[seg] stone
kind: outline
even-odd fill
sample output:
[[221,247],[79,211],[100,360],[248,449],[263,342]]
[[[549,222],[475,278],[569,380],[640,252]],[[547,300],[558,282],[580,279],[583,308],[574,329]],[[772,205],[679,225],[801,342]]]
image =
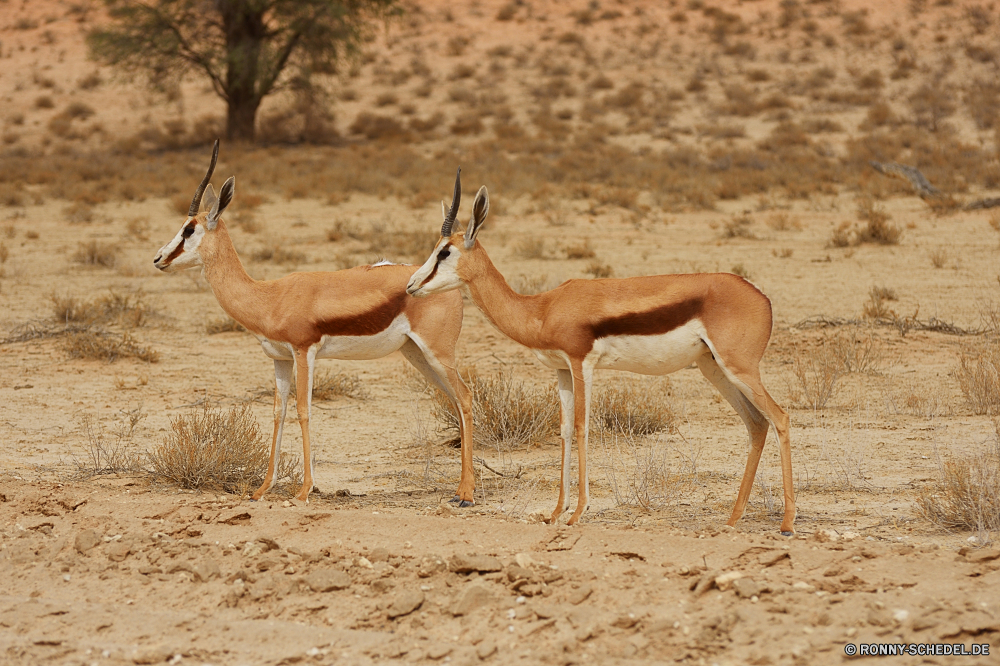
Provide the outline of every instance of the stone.
[[390,556],[388,549],[381,547],[373,549],[368,555],[368,558],[372,563],[387,562]]
[[426,658],[433,660],[438,660],[443,658],[452,653],[453,646],[443,643],[439,643],[434,645],[429,646],[426,653]]
[[515,582],[519,580],[530,580],[534,578],[533,572],[528,569],[515,564],[512,564],[507,567],[507,577],[510,582]]
[[425,597],[424,592],[419,590],[407,590],[401,592],[397,595],[387,610],[387,614],[390,619],[407,615],[415,611],[423,604]]
[[348,588],[352,583],[350,576],[344,572],[334,569],[318,569],[308,574],[303,578],[303,582],[311,589],[316,592],[326,592]]
[[74,544],[77,551],[82,554],[85,554],[99,544],[101,540],[100,537],[96,531],[92,529],[85,529],[77,534]]
[[467,615],[475,610],[492,602],[493,596],[489,590],[481,585],[474,584],[469,586],[462,592],[457,597],[450,609],[451,614],[457,616]]
[[758,560],[761,566],[766,567],[770,567],[786,558],[790,558],[790,553],[787,551],[780,550],[778,551],[773,551],[761,554]]
[[132,655],[133,663],[142,665],[157,664],[167,661],[173,656],[173,651],[165,646],[159,645],[140,648]]
[[732,582],[732,586],[737,595],[742,598],[749,599],[755,596],[759,597],[769,587],[764,583],[758,582],[748,577],[743,577]]
[[221,577],[221,570],[217,562],[210,558],[206,558],[191,565],[191,572],[195,575],[196,579],[202,582],[207,582],[211,579]]
[[639,622],[639,617],[634,613],[628,612],[620,615],[611,622],[612,626],[622,629],[629,629]]
[[456,573],[469,573],[476,572],[485,573],[503,571],[503,566],[499,559],[488,555],[469,554],[467,555],[456,555],[451,558],[448,564],[449,570]]
[[438,573],[441,573],[447,570],[447,564],[441,556],[434,555],[430,555],[421,559],[417,571],[418,576],[422,578],[426,578]]
[[721,591],[727,591],[733,582],[744,577],[744,573],[740,571],[730,571],[716,576],[714,580],[715,587]]
[[486,639],[479,643],[476,648],[476,654],[479,659],[484,660],[488,658],[497,652],[497,646],[496,642],[490,639]]
[[592,594],[593,590],[592,585],[585,583],[571,592],[567,600],[572,604],[577,605],[583,602]]
[[105,547],[105,553],[110,561],[120,562],[125,560],[131,552],[131,548],[129,544],[124,543],[121,541],[116,541]]
[[531,556],[530,554],[524,552],[515,554],[515,563],[522,568],[529,569],[536,564],[535,560]]
[[1000,550],[981,550],[979,551],[973,552],[967,555],[966,559],[971,562],[984,562],[996,560],[1000,557]]

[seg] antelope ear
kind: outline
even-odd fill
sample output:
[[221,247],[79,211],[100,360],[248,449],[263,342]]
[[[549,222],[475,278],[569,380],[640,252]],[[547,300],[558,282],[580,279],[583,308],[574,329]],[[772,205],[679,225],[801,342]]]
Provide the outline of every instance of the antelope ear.
[[470,249],[474,244],[477,236],[485,221],[489,211],[489,201],[487,189],[484,185],[477,194],[473,204],[473,215],[467,228],[464,238],[464,244],[466,249]]
[[205,190],[204,195],[202,198],[202,207],[208,210],[211,210],[218,200],[212,185],[208,184]]
[[[206,221],[208,230],[213,230],[217,225],[219,219],[224,210],[231,202],[234,193],[235,179],[232,175],[230,178],[226,180],[220,191],[218,199],[214,200]],[[214,194],[210,189],[207,193],[214,198]]]

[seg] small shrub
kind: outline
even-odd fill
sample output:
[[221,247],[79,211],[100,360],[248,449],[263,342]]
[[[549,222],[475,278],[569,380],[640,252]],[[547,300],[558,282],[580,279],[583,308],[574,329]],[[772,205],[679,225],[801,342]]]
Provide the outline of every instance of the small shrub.
[[736,238],[757,239],[751,228],[752,220],[748,215],[734,215],[730,220],[725,223],[723,230],[723,237],[728,238]]
[[[200,411],[172,418],[170,431],[162,441],[148,456],[148,470],[154,479],[194,490],[218,489],[244,496],[262,483],[269,463],[269,448],[264,442],[249,404],[224,411],[207,407]],[[286,480],[295,486],[300,478],[295,471],[299,462],[293,457],[283,453],[276,471],[276,480]]]
[[595,392],[591,405],[592,424],[598,429],[632,437],[643,437],[675,429],[675,417],[668,399],[671,393],[671,386],[669,380],[665,378],[653,385],[634,378],[623,378]]
[[1000,344],[995,339],[975,348],[969,348],[960,353],[958,367],[955,372],[961,391],[973,413],[977,414],[1000,415]]
[[64,339],[64,349],[71,358],[78,358],[88,360],[100,360],[112,363],[122,358],[133,358],[150,363],[158,362],[160,354],[151,348],[142,345],[128,332],[123,332],[121,336],[99,328],[87,328],[83,330],[70,332]]
[[[507,451],[535,444],[558,433],[560,408],[556,391],[551,388],[539,389],[514,380],[509,371],[502,369],[486,377],[470,372],[464,378],[473,395],[474,440],[477,446],[486,445],[501,451]],[[435,391],[434,416],[445,431],[457,441],[459,434],[459,421],[450,401],[442,392]]]
[[106,432],[89,413],[83,415],[82,422],[87,441],[87,458],[75,461],[78,473],[84,476],[92,476],[108,474],[118,474],[136,472],[141,468],[141,455],[135,441],[136,429],[145,417],[140,406],[133,410],[122,410],[110,433]]
[[209,321],[206,325],[206,334],[213,335],[229,332],[245,332],[246,328],[231,317],[226,316],[224,317],[216,318]]
[[331,400],[337,397],[346,397],[361,400],[367,399],[371,396],[358,375],[336,372],[325,369],[314,374],[312,396],[314,400]]
[[590,243],[589,239],[585,239],[582,243],[565,248],[566,255],[567,259],[588,259],[596,257],[595,252]]
[[89,265],[102,266],[108,268],[113,268],[117,265],[119,249],[116,245],[93,240],[85,243],[79,243],[77,251],[73,254],[73,260],[84,265]]
[[288,250],[277,244],[273,244],[259,249],[252,253],[251,257],[252,261],[263,262],[267,261],[280,264],[297,264],[306,263],[307,257],[303,252],[295,250]]
[[515,255],[519,258],[527,260],[542,259],[546,258],[547,245],[544,239],[533,236],[527,236],[516,243],[513,249]]
[[50,96],[46,95],[43,95],[36,98],[34,102],[34,106],[39,109],[51,109],[55,106],[54,102]]
[[890,319],[897,318],[897,314],[888,306],[888,302],[898,300],[896,293],[892,289],[885,287],[873,286],[869,291],[869,300],[864,304],[863,311],[863,316],[867,319],[873,320]]
[[737,263],[731,267],[729,272],[733,274],[737,275],[747,280],[751,280],[752,276],[750,272],[743,263]]
[[948,251],[944,248],[936,248],[930,253],[929,257],[933,267],[938,269],[942,268],[947,264],[948,258]]
[[146,302],[144,292],[140,290],[120,291],[112,289],[107,295],[88,301],[80,301],[74,296],[51,295],[49,299],[53,307],[53,318],[61,324],[74,324],[95,325],[115,324],[129,328],[142,327],[156,311]]
[[939,478],[932,488],[922,491],[917,500],[917,508],[924,518],[945,529],[972,530],[978,532],[980,543],[987,543],[991,532],[1000,531],[1000,425],[995,440],[971,452],[939,465]]
[[597,279],[604,278],[609,278],[613,276],[614,272],[613,268],[608,264],[601,263],[599,260],[595,259],[589,263],[584,272],[592,277]]
[[796,355],[793,361],[792,373],[794,381],[792,386],[793,400],[796,404],[815,410],[822,410],[835,393],[837,383],[843,373],[842,360],[824,345],[818,349],[808,352],[801,352]]
[[399,121],[392,117],[382,116],[365,111],[362,111],[356,118],[349,128],[352,133],[362,135],[371,140],[393,140],[404,141],[409,140],[410,134]]
[[379,94],[375,101],[376,106],[383,107],[393,105],[398,103],[398,98],[396,94],[392,92],[386,92]]

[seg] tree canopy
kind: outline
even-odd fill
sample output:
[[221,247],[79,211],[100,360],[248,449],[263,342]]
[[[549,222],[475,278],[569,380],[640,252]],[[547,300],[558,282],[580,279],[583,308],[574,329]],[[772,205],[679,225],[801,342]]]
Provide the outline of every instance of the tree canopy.
[[209,79],[214,90],[227,104],[227,139],[254,140],[256,114],[262,99],[295,81],[307,85],[312,74],[333,72],[339,59],[357,47],[374,20],[388,15],[395,9],[395,0],[105,0],[111,22],[92,31],[87,37],[92,56],[102,63],[117,66],[131,73],[145,75],[153,85],[162,85],[193,71]]

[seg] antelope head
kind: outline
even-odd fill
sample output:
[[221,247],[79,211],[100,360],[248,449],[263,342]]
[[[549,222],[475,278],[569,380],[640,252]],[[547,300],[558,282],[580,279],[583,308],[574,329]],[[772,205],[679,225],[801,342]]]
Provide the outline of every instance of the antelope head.
[[476,238],[489,212],[489,201],[486,186],[481,187],[474,200],[472,217],[464,233],[460,238],[458,232],[453,233],[453,228],[457,215],[461,197],[460,168],[457,173],[451,208],[442,201],[442,209],[444,220],[441,231],[441,238],[436,245],[430,257],[412,276],[407,287],[407,293],[413,296],[423,296],[459,288],[466,281],[468,257],[475,250],[483,251]]
[[[216,139],[210,165],[192,200],[185,223],[175,237],[160,249],[153,261],[156,268],[166,272],[184,269],[204,264],[201,253],[203,241],[215,231],[222,213],[231,201],[234,191],[234,177],[230,177],[223,185],[218,196],[209,182],[216,166],[220,142]],[[207,212],[199,213],[203,198]]]

